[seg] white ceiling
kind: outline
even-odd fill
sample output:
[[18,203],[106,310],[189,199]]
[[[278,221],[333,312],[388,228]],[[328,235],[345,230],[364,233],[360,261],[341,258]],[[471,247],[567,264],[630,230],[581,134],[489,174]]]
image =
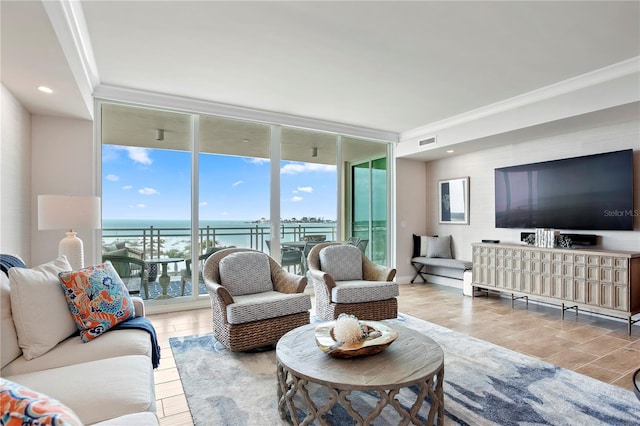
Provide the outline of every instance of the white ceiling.
[[[82,10],[90,43],[88,51],[94,54],[99,84],[138,89],[301,116],[398,133],[419,127],[632,58],[640,56],[640,1],[496,2],[417,2],[345,2],[101,1],[81,1]],[[11,1],[1,0],[2,52],[1,75],[3,84],[33,113],[87,118],[91,116],[77,73],[67,60],[41,1]],[[34,89],[41,84],[53,87],[56,93],[47,97]]]

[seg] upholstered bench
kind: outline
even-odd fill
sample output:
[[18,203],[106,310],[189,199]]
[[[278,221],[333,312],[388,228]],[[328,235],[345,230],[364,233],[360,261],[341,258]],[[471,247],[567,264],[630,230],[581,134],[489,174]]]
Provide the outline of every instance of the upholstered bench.
[[415,274],[411,281],[413,284],[419,275],[423,282],[432,282],[440,284],[459,286],[462,287],[466,295],[471,295],[472,267],[472,262],[459,259],[452,258],[451,247],[451,236],[445,236],[441,237],[435,236],[421,236],[413,235],[414,244],[413,257],[410,262],[415,270]]

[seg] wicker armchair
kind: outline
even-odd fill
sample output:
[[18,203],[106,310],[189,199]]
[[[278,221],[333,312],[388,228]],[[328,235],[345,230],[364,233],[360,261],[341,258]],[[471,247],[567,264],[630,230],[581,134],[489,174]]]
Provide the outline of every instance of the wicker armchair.
[[[333,243],[320,243],[313,247],[309,253],[308,258],[309,273],[313,281],[317,315],[324,320],[329,321],[336,319],[340,313],[352,314],[360,319],[373,320],[383,320],[397,317],[397,304],[398,286],[393,280],[396,273],[395,269],[373,264],[356,246],[335,242]],[[354,265],[361,265],[361,274],[357,277],[336,280],[328,271],[335,270],[336,265],[322,264],[321,258],[325,259],[326,263],[332,262],[331,257],[323,255],[322,250],[333,246],[340,246],[339,252],[331,248],[338,263],[343,263],[337,267],[343,267],[346,259],[355,260]],[[356,262],[359,254],[361,261]],[[341,278],[336,274],[336,278]]]
[[240,248],[220,250],[212,255],[205,261],[203,272],[204,281],[211,298],[214,337],[231,351],[245,351],[275,344],[284,334],[293,329],[309,323],[311,306],[310,295],[303,293],[308,279],[285,271],[274,259],[264,253],[255,250]]

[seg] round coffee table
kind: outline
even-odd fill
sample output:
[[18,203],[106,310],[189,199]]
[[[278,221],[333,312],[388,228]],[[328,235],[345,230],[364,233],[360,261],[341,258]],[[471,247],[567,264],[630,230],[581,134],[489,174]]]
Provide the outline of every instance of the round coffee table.
[[[443,390],[444,368],[444,354],[441,347],[432,339],[416,331],[397,324],[390,325],[399,333],[397,340],[379,354],[351,359],[334,358],[322,352],[315,343],[315,324],[309,324],[290,331],[279,340],[276,347],[278,410],[281,418],[297,425],[307,425],[315,420],[320,424],[328,424],[323,417],[335,404],[340,404],[359,425],[369,425],[389,403],[402,418],[400,424],[424,424],[417,416],[426,396],[431,403],[426,424],[444,424],[444,394]],[[353,391],[376,392],[379,400],[370,413],[364,418],[351,405],[349,397]],[[401,389],[417,386],[416,399],[408,412],[395,398]],[[323,406],[318,407],[309,392],[309,383],[325,387],[330,395]],[[301,422],[295,414],[298,409],[304,411],[307,415]]]

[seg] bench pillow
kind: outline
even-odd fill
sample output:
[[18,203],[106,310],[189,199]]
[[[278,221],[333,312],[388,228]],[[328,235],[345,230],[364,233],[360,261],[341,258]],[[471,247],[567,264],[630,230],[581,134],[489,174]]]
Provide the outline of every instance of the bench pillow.
[[319,257],[321,270],[329,274],[335,281],[360,280],[363,278],[362,263],[362,253],[356,246],[344,244],[328,246],[320,250]]
[[451,236],[435,237],[427,237],[427,252],[426,257],[433,258],[441,258],[448,259],[452,258],[451,251]]
[[[413,251],[412,258],[419,257],[427,257],[428,238],[429,236],[424,235],[422,236],[413,234]],[[436,235],[432,237],[438,237]]]

